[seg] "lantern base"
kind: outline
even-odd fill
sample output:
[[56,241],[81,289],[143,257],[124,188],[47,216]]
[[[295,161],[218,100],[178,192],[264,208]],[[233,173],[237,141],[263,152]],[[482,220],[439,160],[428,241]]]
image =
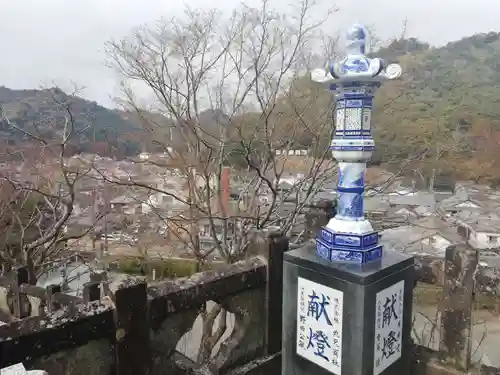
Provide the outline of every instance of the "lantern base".
[[361,234],[349,232],[332,231],[328,226],[322,229],[316,240],[316,251],[318,255],[325,259],[336,262],[343,262],[363,264],[382,259],[383,249],[379,243],[379,237],[378,232],[372,231],[367,233]]

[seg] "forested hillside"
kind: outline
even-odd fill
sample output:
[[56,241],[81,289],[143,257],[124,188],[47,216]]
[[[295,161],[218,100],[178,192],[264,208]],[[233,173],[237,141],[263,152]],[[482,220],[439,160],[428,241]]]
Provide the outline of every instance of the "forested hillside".
[[[500,177],[500,33],[490,33],[477,35],[451,43],[441,48],[429,48],[423,43],[413,50],[396,57],[392,54],[391,59],[399,61],[403,66],[406,75],[401,82],[387,84],[381,91],[377,99],[377,109],[375,117],[376,136],[380,146],[377,157],[383,162],[392,162],[397,163],[409,157],[419,157],[418,165],[423,174],[429,175],[433,169],[442,174],[449,174],[459,178],[464,178],[495,183]],[[398,41],[388,48],[389,52],[393,49],[402,52],[405,43]],[[411,46],[415,46],[415,41],[410,41]],[[388,51],[381,51],[382,55]]]
[[38,135],[52,143],[61,138],[59,134],[63,129],[66,118],[70,118],[74,129],[74,134],[71,138],[69,145],[72,153],[87,152],[93,152],[110,155],[128,155],[137,153],[138,145],[133,141],[135,133],[139,131],[138,127],[134,123],[123,118],[120,113],[101,106],[94,102],[88,101],[77,96],[70,96],[57,88],[42,90],[13,90],[0,86],[0,105],[2,109],[2,117],[0,121],[0,140],[11,147],[32,141],[29,136],[17,129],[21,129],[31,134]]

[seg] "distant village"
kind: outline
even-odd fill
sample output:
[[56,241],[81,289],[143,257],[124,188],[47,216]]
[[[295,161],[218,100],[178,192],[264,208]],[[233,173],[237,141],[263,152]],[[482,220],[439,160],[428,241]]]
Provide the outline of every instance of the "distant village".
[[[120,161],[91,154],[74,155],[66,161],[68,166],[93,165],[85,178],[80,179],[77,187],[74,211],[65,228],[67,234],[89,231],[87,235],[70,244],[75,250],[88,251],[96,250],[109,255],[145,255],[152,257],[188,258],[192,256],[188,250],[179,225],[171,225],[187,215],[187,193],[185,178],[176,167],[165,168],[158,162],[168,158],[166,154],[141,153],[134,159]],[[500,249],[500,191],[470,182],[456,182],[454,187],[435,189],[431,186],[419,189],[411,179],[395,176],[379,167],[372,167],[367,170],[367,183],[373,187],[367,190],[364,205],[365,213],[376,230],[380,231],[381,241],[392,249],[411,254],[426,254],[443,257],[448,246],[455,243],[466,242],[473,248],[481,250],[481,261],[493,265],[500,262],[496,250]],[[229,208],[240,201],[248,182],[227,166],[223,175],[224,205]],[[201,247],[211,248],[214,240],[208,223],[201,220],[196,226]],[[334,175],[329,183],[323,184],[313,199],[336,200],[336,179]],[[278,190],[284,194],[294,189],[295,182],[304,176],[291,170],[280,181]],[[280,217],[286,217],[296,204],[285,200],[278,203],[273,224],[279,228]],[[292,235],[299,239],[305,228],[305,220],[298,218],[292,230]],[[275,154],[291,156],[298,159],[308,158],[306,150],[282,151]],[[264,205],[271,200],[270,192],[264,190],[256,192],[259,202]],[[22,164],[14,165],[3,165],[3,169],[9,168],[15,173],[26,173]],[[107,183],[100,178],[105,174],[115,181],[124,183]],[[42,165],[45,175],[50,174],[50,166]],[[212,260],[218,260],[218,255],[215,251],[211,256]]]
[[472,248],[480,251],[480,261],[491,266],[500,266],[500,258],[497,251],[500,247],[500,192],[489,187],[469,182],[456,182],[453,189],[436,191],[432,190],[416,190],[396,183],[386,193],[365,197],[365,214],[370,217],[373,225],[380,231],[382,243],[395,250],[414,255],[427,255],[439,257],[444,257],[446,249],[450,245],[460,243],[468,243]]

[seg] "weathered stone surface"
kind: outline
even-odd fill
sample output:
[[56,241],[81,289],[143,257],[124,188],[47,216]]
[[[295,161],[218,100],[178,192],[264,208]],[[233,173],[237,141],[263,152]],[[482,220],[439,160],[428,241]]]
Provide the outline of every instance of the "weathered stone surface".
[[416,280],[424,283],[431,284],[443,285],[444,281],[444,258],[440,257],[436,257],[428,255],[421,255],[419,254],[415,256]]
[[46,371],[51,375],[110,375],[114,359],[112,346],[110,340],[104,340],[94,341],[80,347],[69,350],[58,352],[45,357],[39,358],[30,364],[29,368],[34,369],[42,369]]
[[175,349],[179,341],[186,332],[190,331],[198,314],[198,308],[194,308],[189,310],[185,310],[180,314],[173,314],[164,320],[157,329],[151,330],[150,339],[151,337],[152,366],[151,375],[169,375],[177,371],[174,360]]
[[11,315],[11,312],[7,302],[7,288],[0,286],[0,311],[7,315]]
[[83,305],[77,306],[71,311],[67,308],[59,310],[44,317],[38,316],[16,321],[0,327],[0,368],[16,363],[38,358],[62,351],[78,347],[94,340],[111,337],[114,333],[113,312],[113,304],[107,300],[102,300]]
[[182,278],[157,284],[148,288],[150,323],[153,330],[157,329],[162,322],[168,315],[187,309],[200,306],[205,302],[211,300],[218,302],[230,295],[237,294],[248,289],[262,287],[266,284],[266,267],[264,262],[260,258],[255,258],[250,260],[239,262],[219,268],[217,271],[207,271],[196,274],[188,278]]
[[[250,282],[254,279],[250,278],[256,271],[258,275],[265,267],[265,263],[259,258],[255,258],[238,262],[222,266],[215,270],[211,270],[197,273],[189,277],[185,277],[167,281],[148,287],[148,294],[151,299],[170,295],[179,291],[180,290],[189,289],[196,286],[206,284],[211,284],[219,281],[220,280],[226,281],[228,279],[235,277],[239,278],[243,282],[247,281]],[[261,280],[265,282],[265,278]],[[256,278],[260,280],[260,277]]]
[[[259,355],[263,352],[264,336],[266,269],[265,262],[259,258],[220,267],[216,270],[200,273],[190,277],[162,283],[147,288],[147,298],[142,305],[147,305],[150,343],[152,356],[151,375],[175,374],[179,372],[177,364],[179,355],[175,350],[180,338],[191,330],[200,308],[206,301],[214,301],[222,305],[229,313],[234,314],[234,325],[228,327],[229,338],[223,340],[220,351],[214,355],[212,362],[218,366],[226,368],[237,364],[239,360]],[[114,318],[118,310],[118,294],[87,304],[82,304],[82,299],[74,298],[61,293],[55,293],[52,302],[42,289],[40,296],[27,296],[35,316],[13,322],[0,328],[0,367],[19,362],[25,362],[29,368],[46,370],[50,375],[109,374],[117,370],[117,355],[116,345],[112,344],[116,337],[119,341],[122,333]],[[144,281],[133,277],[107,280],[109,294],[126,289],[136,289],[139,284],[144,285]],[[40,301],[50,305],[55,301],[57,305],[47,316],[41,315]],[[121,307],[126,321],[126,303]],[[2,294],[0,289],[0,307],[2,307]],[[190,366],[199,370],[201,366]]]
[[281,373],[281,352],[272,355],[257,359],[249,362],[241,366],[230,371],[227,375],[266,375],[277,374],[277,375]]
[[[37,316],[41,315],[41,310],[43,306],[44,302],[40,295],[45,294],[45,290],[42,288],[26,284],[21,287],[22,295],[21,301],[23,304],[23,310],[29,311],[29,316]],[[13,315],[14,311],[13,310],[12,291],[9,291],[9,288],[4,287],[0,285],[0,312],[1,312],[7,315]],[[36,295],[25,293],[25,291],[32,292],[36,292]]]
[[478,262],[478,251],[472,249],[465,245],[454,245],[448,247],[446,251],[445,270],[445,281],[443,293],[444,298],[442,303],[441,318],[441,335],[440,350],[442,357],[445,361],[462,370],[468,370],[471,358],[471,321],[474,286],[474,276]]
[[[236,296],[230,297],[221,302],[222,308],[229,313],[225,334],[222,336],[221,343],[213,348],[211,360],[203,363],[197,363],[187,358],[181,363],[176,358],[176,365],[184,369],[188,374],[209,375],[224,373],[236,366],[239,366],[262,356],[265,348],[265,323],[264,306],[265,289],[261,288],[247,291]],[[201,340],[201,317],[187,335],[190,340],[190,346],[199,347]],[[192,358],[196,361],[197,353],[190,353]],[[216,323],[212,329],[217,330],[220,326]],[[209,311],[214,308],[215,304],[210,304]],[[178,357],[178,352],[174,354]]]
[[500,268],[494,267],[488,265],[484,265],[480,262],[478,266],[477,271],[475,275],[475,292],[478,293],[500,297]]
[[317,235],[321,228],[327,224],[329,220],[333,217],[335,213],[334,210],[335,202],[330,200],[323,199],[310,206],[305,213],[305,228],[304,239],[315,239]]
[[221,345],[220,349],[211,362],[217,369],[221,370],[233,367],[238,364],[242,364],[263,355],[264,351],[265,331],[265,291],[262,289],[256,289],[245,292],[233,297],[228,298],[222,302],[222,307],[235,315],[234,326],[230,335]]
[[[214,271],[203,272],[190,277],[162,283],[148,288],[150,321],[153,358],[152,375],[171,374],[178,370],[174,362],[174,356],[177,342],[189,331],[189,340],[195,342],[194,346],[198,346],[201,339],[201,331],[192,332],[193,325],[199,313],[199,309],[206,301],[215,301],[222,304],[223,308],[234,315],[234,326],[230,325],[225,329],[231,332],[214,357],[212,364],[218,368],[228,366],[247,355],[260,355],[264,344],[264,327],[265,309],[264,286],[266,281],[265,264],[261,259],[256,258],[221,267]],[[197,371],[203,370],[199,367]],[[249,324],[252,328],[248,329]]]
[[115,344],[116,372],[121,375],[125,375],[148,374],[151,367],[150,332],[148,315],[147,284],[145,280],[135,279],[123,283],[116,291],[114,297],[114,324],[116,332],[115,336],[116,340]]
[[[146,281],[146,277],[140,277],[132,276],[125,274],[114,273],[107,275],[106,280],[107,286],[112,296],[119,289],[127,288],[129,286],[133,286]],[[101,278],[105,278],[102,275]]]

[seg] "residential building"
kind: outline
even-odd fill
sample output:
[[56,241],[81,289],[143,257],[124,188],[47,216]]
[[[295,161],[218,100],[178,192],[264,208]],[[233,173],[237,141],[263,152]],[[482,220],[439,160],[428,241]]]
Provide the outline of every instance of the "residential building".
[[500,193],[486,186],[462,182],[461,183],[457,183],[454,195],[442,201],[438,206],[438,210],[441,215],[448,217],[454,216],[455,215],[462,211],[491,212],[500,211]]
[[381,232],[381,242],[389,248],[407,253],[423,253],[440,256],[444,256],[447,247],[453,244],[462,243],[466,241],[460,234],[456,226],[436,216],[429,216],[415,221],[410,224],[388,229]]
[[476,210],[462,210],[453,217],[452,221],[456,223],[459,231],[474,249],[483,250],[487,250],[500,249],[500,212],[498,213],[491,212],[489,213]]

